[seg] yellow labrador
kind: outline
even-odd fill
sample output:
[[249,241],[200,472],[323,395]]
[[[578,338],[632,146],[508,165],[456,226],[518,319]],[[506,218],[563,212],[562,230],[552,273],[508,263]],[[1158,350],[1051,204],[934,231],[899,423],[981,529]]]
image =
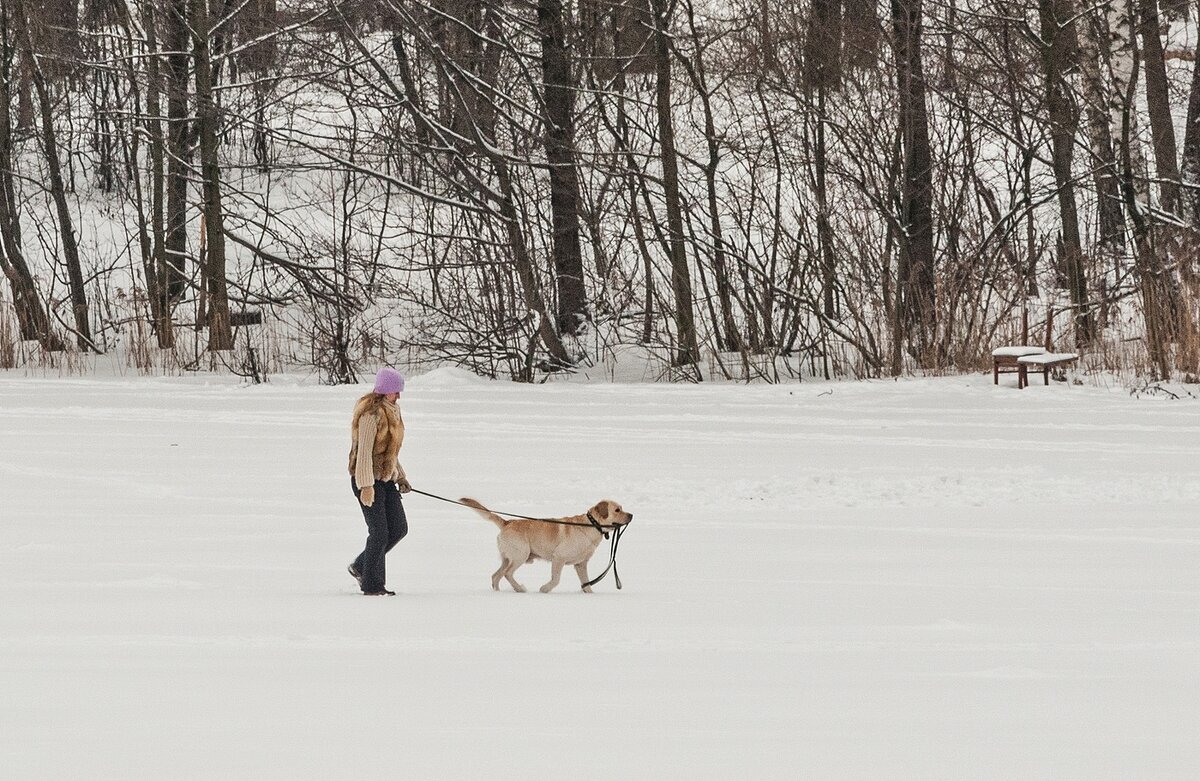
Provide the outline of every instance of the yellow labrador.
[[514,573],[522,565],[537,559],[549,560],[552,569],[550,581],[541,587],[541,592],[548,593],[558,585],[563,565],[573,565],[585,592],[592,592],[588,584],[587,564],[602,539],[602,533],[591,524],[588,514],[600,525],[605,527],[628,524],[634,517],[613,500],[601,500],[585,514],[548,520],[557,522],[530,520],[507,520],[492,512],[473,498],[461,498],[461,503],[475,510],[500,528],[497,543],[501,559],[501,567],[492,575],[492,588],[499,591],[500,578],[505,578],[516,592],[525,592],[526,588],[515,580]]

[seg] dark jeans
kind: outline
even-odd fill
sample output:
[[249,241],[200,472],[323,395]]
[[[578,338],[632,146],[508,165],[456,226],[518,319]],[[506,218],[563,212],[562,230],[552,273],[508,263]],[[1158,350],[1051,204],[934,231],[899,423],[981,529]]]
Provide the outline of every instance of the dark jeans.
[[[374,486],[375,498],[372,506],[367,507],[358,502],[368,528],[368,535],[365,547],[352,564],[361,574],[362,590],[367,592],[384,590],[386,581],[385,556],[407,533],[408,529],[406,516],[398,489],[393,482],[375,481]],[[352,477],[351,484],[357,501],[359,490]]]

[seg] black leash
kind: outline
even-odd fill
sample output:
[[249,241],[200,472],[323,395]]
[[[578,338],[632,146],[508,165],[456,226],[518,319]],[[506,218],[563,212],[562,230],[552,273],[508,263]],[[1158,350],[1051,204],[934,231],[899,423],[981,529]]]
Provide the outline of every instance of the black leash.
[[[616,556],[618,544],[627,524],[620,524],[602,525],[593,517],[590,510],[587,514],[588,523],[565,521],[558,519],[540,518],[488,509],[495,514],[508,517],[560,525],[594,528],[601,533],[604,539],[610,539],[608,529],[612,530],[609,564],[599,576],[581,586],[586,589],[600,581],[612,570],[617,588],[621,590],[622,584],[616,566]],[[411,492],[449,503],[474,508],[460,501],[416,489],[410,488]]]
[[620,591],[622,584],[616,566],[616,560],[617,548],[621,537],[625,530],[627,525],[614,526],[610,552],[610,562],[603,572],[598,576],[582,586],[584,588],[590,587],[604,578],[608,573],[610,569],[612,570],[616,586]]

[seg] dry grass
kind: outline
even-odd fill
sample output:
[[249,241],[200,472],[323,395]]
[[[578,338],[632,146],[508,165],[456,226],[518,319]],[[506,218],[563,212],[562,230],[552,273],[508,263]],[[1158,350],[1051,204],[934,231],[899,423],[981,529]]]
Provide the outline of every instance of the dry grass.
[[4,295],[0,294],[0,369],[12,369],[17,367],[17,361],[18,329],[12,307]]
[[[253,377],[260,381],[274,374],[309,371],[321,375],[321,346],[309,323],[312,313],[306,309],[263,310],[263,324],[237,328],[233,351],[217,355],[207,352],[207,333],[182,322],[175,328],[176,347],[162,350],[146,318],[144,303],[136,295],[110,303],[104,356],[69,349],[60,353],[46,353],[37,342],[22,341],[10,298],[0,293],[0,369],[25,369],[35,373],[80,375],[108,370],[123,374],[171,376],[199,370]],[[1074,347],[1070,312],[1062,301],[1030,303],[1027,342],[1060,351],[1080,352],[1080,361],[1067,372],[1071,381],[1104,385],[1118,384],[1131,386],[1155,373],[1144,338],[1142,313],[1137,297],[1128,297],[1109,307],[1105,328],[1097,341],[1083,348]],[[856,379],[881,375],[879,369],[869,367],[860,347],[827,332],[815,335],[797,354],[786,356],[715,351],[706,342],[700,367],[707,379],[752,383],[823,379]],[[597,375],[615,378],[679,382],[696,381],[695,369],[671,367],[669,345],[638,346],[635,334],[612,330],[594,334],[587,348]],[[397,314],[376,312],[375,317],[355,322],[347,355],[355,367],[371,371],[380,364],[430,368],[445,362],[415,349]],[[976,318],[971,331],[951,334],[947,342],[958,346],[953,366],[936,374],[989,372],[991,348],[1023,341],[1020,311],[1002,319]],[[1200,383],[1200,280],[1187,285],[1179,338],[1172,346],[1170,357],[1176,369],[1171,382]],[[889,355],[888,333],[873,333],[873,343],[884,356]],[[906,374],[929,376],[907,355]],[[850,330],[860,339],[869,327],[865,323]]]

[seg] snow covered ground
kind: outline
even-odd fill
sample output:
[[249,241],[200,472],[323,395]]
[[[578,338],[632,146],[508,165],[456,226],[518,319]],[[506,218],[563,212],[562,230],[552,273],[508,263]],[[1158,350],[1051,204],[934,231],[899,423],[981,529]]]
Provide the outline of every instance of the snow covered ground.
[[[0,373],[0,774],[13,779],[1087,779],[1193,779],[1200,761],[1200,404],[1062,384],[1017,390],[1014,376],[995,388],[989,376],[782,386],[557,384],[521,387],[440,370],[411,380],[401,402],[409,432],[401,458],[417,488],[448,496],[471,495],[501,510],[536,515],[576,513],[603,496],[618,499],[637,515],[620,549],[621,592],[607,579],[593,595],[580,594],[569,571],[555,594],[491,592],[495,529],[466,509],[414,495],[406,499],[412,533],[389,557],[390,598],[362,598],[345,570],[365,535],[345,474],[349,410],[362,389],[280,377],[261,387],[221,378],[42,379]],[[544,583],[549,567],[537,562],[518,573],[528,587]]]

